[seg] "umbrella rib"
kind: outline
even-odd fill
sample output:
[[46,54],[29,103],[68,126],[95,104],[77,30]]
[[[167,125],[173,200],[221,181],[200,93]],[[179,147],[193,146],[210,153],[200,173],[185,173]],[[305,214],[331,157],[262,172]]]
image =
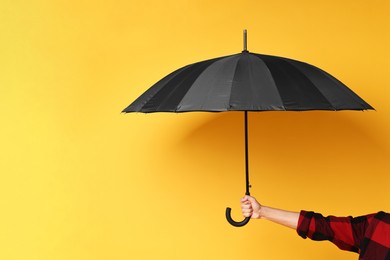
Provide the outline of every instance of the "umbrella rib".
[[253,56],[260,60],[260,61],[264,63],[266,69],[269,74],[270,75],[271,75],[272,82],[274,86],[278,96],[281,102],[283,110],[285,111],[287,110],[284,104],[281,94],[277,85],[274,79],[273,73],[271,71],[268,66],[268,65],[259,57],[264,55],[257,54],[255,55],[251,55]]
[[[323,93],[314,82],[303,73],[294,63],[298,61],[291,62],[293,61],[291,59],[283,58],[282,59],[287,62],[292,66],[304,77],[309,81],[310,81],[315,88],[320,94],[330,105],[333,109],[335,111],[339,110],[332,104],[332,103]],[[307,65],[315,67],[312,65],[308,64]],[[301,63],[303,63],[302,61]]]
[[261,57],[267,65],[275,79],[275,82],[279,91],[286,109],[286,110],[291,111],[318,110],[334,110],[334,106],[329,101],[318,89],[312,81],[300,70],[292,64],[293,60],[278,57],[263,55]]
[[199,76],[193,83],[191,87],[178,105],[180,107],[180,111],[192,111],[196,110],[207,111],[225,111],[230,97],[230,91],[227,93],[231,86],[232,78],[224,76],[227,75],[232,75],[234,70],[235,65],[233,65],[234,61],[239,59],[237,55],[222,57],[222,58],[209,65]]
[[[188,76],[184,77],[177,82],[173,84],[166,84],[170,86],[166,89],[162,89],[155,95],[158,95],[163,92],[169,92],[164,97],[160,103],[157,107],[157,110],[165,110],[173,112],[177,112],[180,108],[177,107],[180,103],[182,99],[188,91],[192,84],[207,67],[212,63],[220,58],[216,58],[193,64],[185,70],[182,71],[182,73],[188,73]],[[171,82],[177,78],[180,74],[171,80]],[[171,102],[171,104],[167,103]]]
[[[321,73],[328,78],[333,82],[337,83],[335,84],[340,84],[344,85],[344,88],[341,88],[342,91],[352,99],[356,102],[360,104],[363,107],[359,110],[364,110],[373,109],[373,108],[358,96],[355,94],[353,94],[352,90],[351,90],[344,84],[340,81],[336,79],[332,76],[321,69],[319,69],[320,73]],[[367,107],[366,108],[366,103],[369,106]]]

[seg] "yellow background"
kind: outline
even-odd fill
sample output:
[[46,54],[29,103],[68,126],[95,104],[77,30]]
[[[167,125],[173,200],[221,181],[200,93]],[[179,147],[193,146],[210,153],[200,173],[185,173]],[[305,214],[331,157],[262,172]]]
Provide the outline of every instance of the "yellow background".
[[194,0],[136,1],[114,0],[98,1],[72,0],[44,1],[0,0],[0,259],[59,259],[338,259],[357,259],[357,254],[340,251],[331,243],[303,240],[292,230],[264,221],[252,221],[244,228],[233,228],[224,219],[225,206],[233,207],[233,217],[240,220],[239,199],[244,193],[243,113],[121,114],[121,110],[159,79],[175,69],[197,61],[240,52],[242,48],[242,29],[248,29],[248,49],[254,52],[283,56],[305,61],[324,69],[344,82],[377,110],[369,112],[316,112],[294,113],[274,112],[250,114],[250,164],[252,192],[263,204],[293,210],[307,209],[335,215],[358,215],[383,210],[390,211],[389,141],[390,123],[390,43],[389,0],[271,1],[218,1]]

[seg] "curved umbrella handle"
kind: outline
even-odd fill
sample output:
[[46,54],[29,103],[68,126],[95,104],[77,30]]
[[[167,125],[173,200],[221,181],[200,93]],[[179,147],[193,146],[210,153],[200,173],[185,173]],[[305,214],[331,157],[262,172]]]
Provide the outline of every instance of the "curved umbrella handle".
[[241,227],[245,225],[249,222],[250,218],[251,217],[246,217],[243,221],[239,222],[234,221],[231,217],[231,208],[227,207],[226,210],[226,215],[225,213],[227,221],[232,225],[236,227]]

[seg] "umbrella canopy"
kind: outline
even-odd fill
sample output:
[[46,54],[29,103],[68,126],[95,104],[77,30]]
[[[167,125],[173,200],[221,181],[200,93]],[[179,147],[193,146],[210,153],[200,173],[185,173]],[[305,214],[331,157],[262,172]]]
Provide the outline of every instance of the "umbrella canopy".
[[224,111],[293,111],[316,110],[365,110],[373,108],[341,82],[326,72],[310,64],[286,58],[253,53],[246,51],[236,54],[203,61],[188,65],[173,72],[159,81],[124,110],[122,112],[142,112],[146,113],[155,112]]
[[[229,111],[245,111],[245,144],[246,194],[250,195],[249,189],[248,150],[248,111],[292,111],[325,110],[337,111],[342,110],[368,110],[373,108],[341,82],[326,72],[312,65],[292,59],[248,52],[246,46],[246,29],[244,35],[244,49],[241,53],[207,60],[188,65],[173,72],[159,81],[121,112],[129,113],[136,112],[150,113],[155,112],[179,112],[202,111],[216,112]],[[250,218],[246,218],[240,222],[234,221],[231,217],[231,208],[226,208],[226,217],[228,222],[234,226],[242,226],[248,223]]]

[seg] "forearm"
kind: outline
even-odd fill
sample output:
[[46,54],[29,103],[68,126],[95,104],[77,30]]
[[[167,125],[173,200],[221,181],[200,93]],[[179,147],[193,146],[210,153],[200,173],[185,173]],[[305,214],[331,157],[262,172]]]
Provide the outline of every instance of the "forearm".
[[261,206],[260,210],[259,211],[260,218],[269,220],[278,224],[279,224],[292,228],[296,230],[297,229],[298,221],[300,215],[299,212],[294,212],[278,209],[265,206]]

